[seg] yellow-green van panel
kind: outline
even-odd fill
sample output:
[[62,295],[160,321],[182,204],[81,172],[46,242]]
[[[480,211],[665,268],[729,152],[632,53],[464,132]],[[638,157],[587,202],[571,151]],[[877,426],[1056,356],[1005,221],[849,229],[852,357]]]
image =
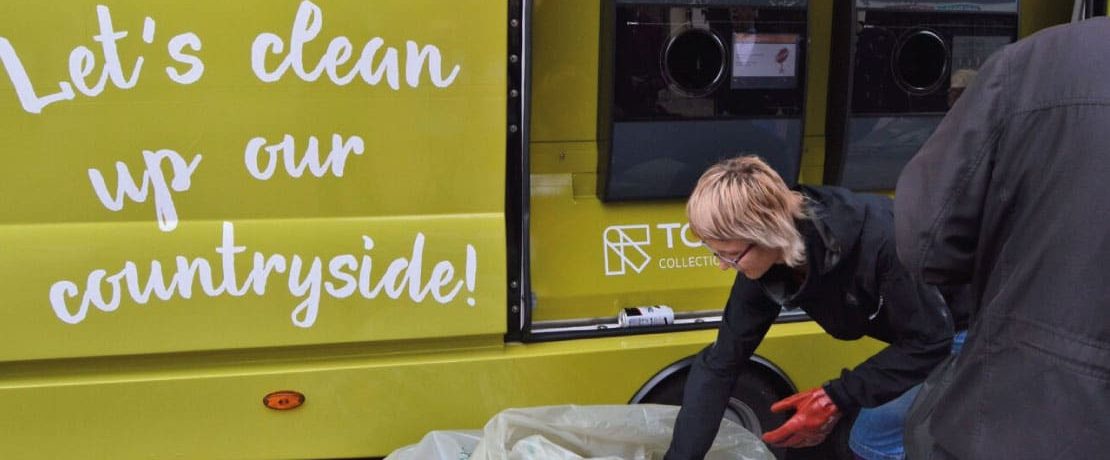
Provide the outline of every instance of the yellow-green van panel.
[[[0,33],[28,76],[24,81],[39,98],[60,94],[59,84],[69,86],[73,99],[44,104],[33,114],[18,97],[13,78],[0,78],[0,149],[5,155],[5,166],[0,172],[0,223],[149,222],[156,232],[156,190],[165,181],[167,193],[158,209],[175,212],[179,220],[408,215],[499,211],[503,206],[507,82],[504,2],[469,0],[452,2],[450,8],[438,1],[332,1],[325,3],[282,1],[124,2],[11,0],[0,5]],[[125,200],[121,210],[110,210],[96,194],[92,170],[104,178],[106,192],[114,198],[121,164],[140,183],[148,156],[160,161],[164,181],[153,181],[150,196],[142,202]],[[102,65],[104,52],[93,36],[98,33],[98,17],[126,36],[115,41],[122,74],[134,87],[120,89]],[[83,85],[103,87],[97,96],[83,95],[69,75],[77,48],[87,51],[93,64]],[[292,37],[298,15],[318,20],[316,38],[297,48]],[[320,66],[331,49],[346,50],[350,56],[338,66]],[[202,72],[173,81],[170,76],[200,69],[169,58],[177,49],[183,61],[203,64]],[[178,157],[185,163],[197,162],[191,177],[170,167]],[[314,150],[322,167],[306,169],[299,164]],[[188,47],[190,33],[199,42],[199,52]],[[153,45],[141,39],[144,29],[152,31]],[[360,75],[383,72],[372,84]],[[357,61],[367,52],[371,58],[365,67]]]
[[0,328],[0,361],[30,360],[499,334],[506,330],[506,250],[504,213],[508,70],[506,1],[265,1],[121,2],[12,0],[0,4],[0,159],[0,289],[6,320]]
[[[659,370],[700,350],[715,335],[713,331],[690,332],[524,345],[502,345],[497,337],[469,342],[417,344],[409,351],[385,354],[363,354],[357,350],[320,349],[288,362],[250,362],[250,355],[202,373],[182,372],[168,358],[146,368],[117,370],[109,367],[91,375],[66,375],[74,369],[58,369],[59,375],[25,377],[14,386],[0,384],[0,393],[11,403],[6,412],[20,417],[0,417],[0,455],[6,458],[319,458],[385,455],[400,446],[417,442],[428,430],[478,429],[495,413],[505,408],[558,404],[624,404]],[[848,343],[832,339],[811,322],[777,326],[756,353],[773,361],[792,364],[794,384],[800,389],[816,387],[846,364],[858,362],[878,349],[877,342]],[[263,407],[262,396],[281,389],[304,393],[306,402],[297,409],[280,412]],[[454,350],[436,353],[435,348]]]
[[598,55],[601,6],[598,0],[533,0],[532,57],[533,61],[532,82],[533,95],[531,140],[535,142],[568,141],[591,141],[596,139],[598,75]]
[[539,321],[616,315],[621,307],[657,304],[669,305],[677,311],[721,309],[735,272],[724,272],[718,269],[712,255],[688,229],[682,202],[660,202],[605,205],[592,194],[574,195],[575,181],[584,180],[575,174],[532,174],[533,225],[531,258],[535,301],[533,319]]
[[1025,0],[1020,2],[1019,17],[1019,37],[1025,37],[1045,28],[1060,24],[1069,22],[1075,1],[1037,0]]
[[18,281],[4,298],[7,320],[0,324],[5,346],[0,348],[0,361],[85,356],[117,355],[321,343],[334,343],[497,333],[505,331],[504,220],[499,214],[391,218],[209,221],[187,222],[168,235],[151,231],[147,222],[120,224],[0,225],[0,243],[9,248],[0,260],[0,279]]

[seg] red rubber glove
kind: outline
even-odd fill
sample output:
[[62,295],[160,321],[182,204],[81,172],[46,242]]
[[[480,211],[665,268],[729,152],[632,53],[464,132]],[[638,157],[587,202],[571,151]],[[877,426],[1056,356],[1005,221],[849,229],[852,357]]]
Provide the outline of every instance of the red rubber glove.
[[764,441],[777,447],[788,447],[793,448],[813,446],[819,444],[827,437],[841,416],[839,409],[822,388],[817,388],[796,394],[777,402],[770,407],[772,412],[782,412],[793,409],[796,413],[780,427],[772,431],[766,433],[761,437]]

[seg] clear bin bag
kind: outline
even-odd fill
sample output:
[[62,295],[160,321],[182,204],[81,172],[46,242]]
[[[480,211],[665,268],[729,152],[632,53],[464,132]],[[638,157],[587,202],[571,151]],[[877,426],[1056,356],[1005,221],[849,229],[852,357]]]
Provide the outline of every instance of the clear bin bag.
[[[579,406],[573,405],[510,409],[495,415],[481,431],[438,431],[427,434],[419,444],[402,448],[389,455],[385,460],[527,460],[540,459],[563,460],[617,460],[622,459],[661,460],[671,440],[673,426],[679,408],[674,406],[643,404],[637,405]],[[774,460],[773,456],[760,439],[734,422],[723,420],[717,437],[705,459],[710,460]]]

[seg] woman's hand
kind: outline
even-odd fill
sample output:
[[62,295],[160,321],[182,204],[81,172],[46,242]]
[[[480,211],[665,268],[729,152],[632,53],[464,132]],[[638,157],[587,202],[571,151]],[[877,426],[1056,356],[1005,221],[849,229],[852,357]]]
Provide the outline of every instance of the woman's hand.
[[839,409],[828,396],[823,388],[817,388],[796,394],[777,402],[770,407],[772,412],[782,412],[793,409],[796,413],[780,427],[763,435],[762,440],[777,447],[789,447],[793,448],[813,446],[819,444],[827,437],[841,416]]

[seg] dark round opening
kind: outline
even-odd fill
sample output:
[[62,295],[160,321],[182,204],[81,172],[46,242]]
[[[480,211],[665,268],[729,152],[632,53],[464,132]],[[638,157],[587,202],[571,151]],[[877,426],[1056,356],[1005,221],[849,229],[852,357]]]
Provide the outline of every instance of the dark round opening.
[[696,96],[704,95],[714,90],[720,83],[725,73],[725,67],[727,58],[726,51],[720,39],[710,31],[699,29],[687,29],[672,36],[665,45],[663,59],[663,73],[668,82],[682,92]]
[[942,86],[947,69],[948,57],[948,49],[942,38],[935,32],[928,30],[918,30],[909,34],[902,39],[896,49],[893,63],[895,80],[908,91],[919,94],[932,92]]

